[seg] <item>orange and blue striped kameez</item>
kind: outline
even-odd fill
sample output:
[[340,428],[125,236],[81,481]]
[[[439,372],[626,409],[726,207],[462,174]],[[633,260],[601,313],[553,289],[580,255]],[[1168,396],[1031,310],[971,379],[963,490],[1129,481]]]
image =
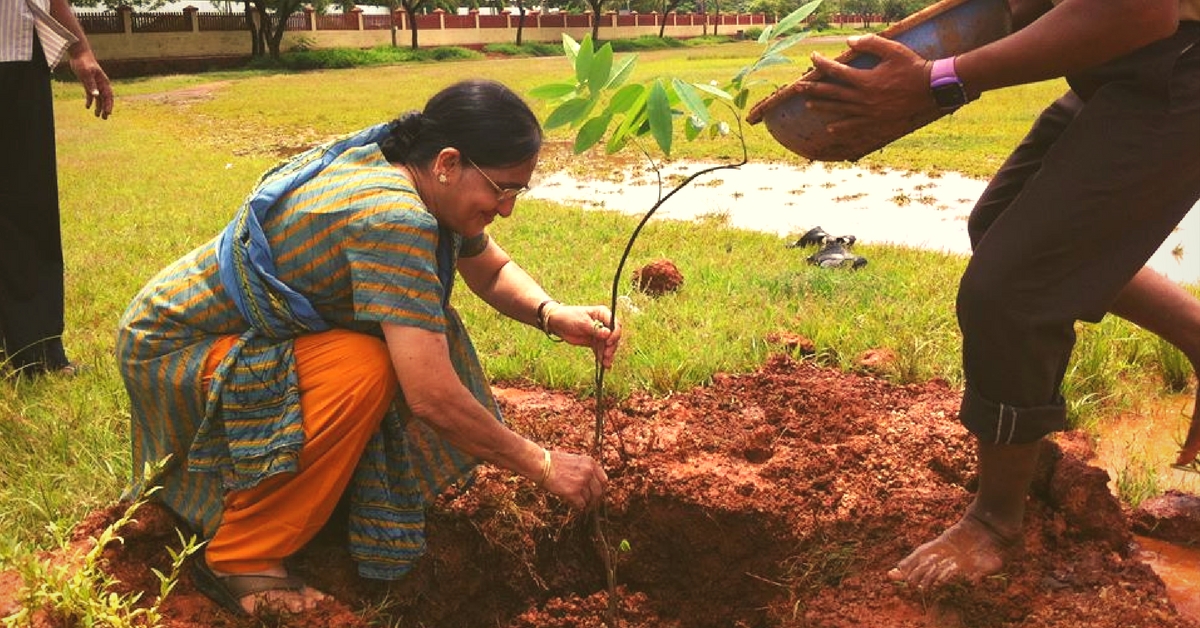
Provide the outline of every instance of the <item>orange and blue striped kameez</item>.
[[[128,495],[139,496],[152,484],[163,488],[155,495],[206,538],[212,538],[220,523],[225,491],[248,488],[278,473],[295,471],[304,438],[292,341],[306,327],[288,319],[286,304],[274,303],[278,322],[249,323],[221,282],[217,261],[218,236],[158,273],[137,295],[121,319],[117,345],[118,363],[131,399],[133,479]],[[446,334],[456,372],[475,398],[502,420],[473,346],[449,300],[453,270],[463,239],[438,225],[403,172],[388,162],[374,142],[330,155],[331,142],[265,174],[258,191],[318,158],[333,157],[319,172],[285,192],[258,217],[274,258],[274,277],[304,297],[327,326],[382,337],[381,322],[410,326]],[[476,462],[436,436],[430,428],[412,417],[399,394],[360,459],[351,482],[350,544],[363,577],[394,579],[406,573],[424,550],[425,507],[446,487],[468,481]],[[215,371],[206,393],[202,377],[205,358],[218,340],[231,335],[239,337]],[[157,478],[142,479],[142,468],[165,458],[169,461]]]

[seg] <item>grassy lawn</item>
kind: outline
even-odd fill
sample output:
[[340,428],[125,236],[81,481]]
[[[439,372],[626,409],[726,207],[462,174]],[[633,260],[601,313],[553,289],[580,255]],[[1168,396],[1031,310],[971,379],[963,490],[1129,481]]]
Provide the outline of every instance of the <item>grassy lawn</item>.
[[[566,75],[569,65],[560,57],[426,63],[306,73],[232,72],[118,81],[115,116],[102,123],[84,110],[78,84],[55,84],[63,227],[67,270],[67,351],[89,369],[76,380],[0,381],[0,442],[7,460],[0,468],[0,563],[49,543],[91,509],[117,499],[129,475],[128,402],[112,356],[117,321],[132,296],[158,269],[217,234],[267,166],[304,147],[421,107],[428,96],[457,79],[483,76],[504,82],[521,93]],[[773,332],[788,330],[814,339],[821,362],[852,370],[857,355],[869,348],[891,348],[903,357],[891,378],[902,383],[937,377],[960,383],[957,327],[953,315],[953,291],[966,259],[937,253],[881,246],[860,249],[872,262],[869,273],[840,273],[809,267],[772,235],[731,229],[717,220],[694,224],[651,223],[637,243],[626,272],[654,258],[669,257],[688,270],[685,291],[655,301],[631,291],[627,276],[620,283],[632,306],[620,311],[629,333],[617,364],[607,379],[610,392],[648,390],[659,394],[706,383],[715,372],[750,370],[777,347],[765,339]],[[492,236],[563,302],[607,302],[616,262],[637,220],[626,216],[532,201],[522,202],[514,218],[495,225]],[[1064,88],[1052,82],[1001,91],[862,160],[862,166],[931,172],[956,171],[982,178],[994,170],[1040,109]],[[1186,368],[1162,352],[1151,336],[1115,320],[1080,328],[1080,349],[1067,384],[1073,418],[1083,423],[1163,392],[1164,370]],[[461,288],[456,297],[487,367],[496,380],[526,380],[589,395],[594,369],[584,352],[549,343],[540,332],[503,320]],[[693,81],[725,80],[759,53],[752,42],[641,53],[637,72],[643,77],[671,74]],[[600,174],[631,167],[630,158],[608,159],[597,153],[569,159],[566,133],[554,132],[544,167]],[[746,128],[751,159],[803,164],[758,126]],[[677,160],[740,155],[734,141],[678,142]],[[807,63],[772,68],[752,103],[805,71]],[[821,44],[823,54],[839,53],[840,44]],[[541,118],[549,112],[541,102],[532,103]]]

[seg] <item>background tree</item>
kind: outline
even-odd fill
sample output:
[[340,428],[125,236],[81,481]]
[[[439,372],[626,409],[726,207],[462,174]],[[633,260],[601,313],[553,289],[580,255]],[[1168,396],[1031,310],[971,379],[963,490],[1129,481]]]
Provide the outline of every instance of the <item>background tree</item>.
[[523,39],[523,29],[526,17],[526,10],[524,0],[514,0],[518,11],[517,25],[515,42],[517,46],[521,46]]
[[[260,26],[260,37],[264,37],[267,51],[272,59],[279,60],[281,52],[281,44],[290,16],[300,10],[304,4],[302,0],[253,0],[255,7],[258,11],[261,19]],[[323,10],[326,2],[314,3],[314,8]]]
[[667,19],[667,15],[677,10],[683,2],[685,0],[661,0],[659,37],[662,38],[665,36],[665,27]]
[[858,16],[864,16],[864,24],[866,19],[865,16],[877,14],[880,12],[880,0],[841,0],[842,12]]
[[588,7],[593,14],[591,36],[593,41],[599,41],[598,32],[600,22],[604,14],[603,9],[606,0],[585,0]]
[[895,22],[900,20],[931,4],[929,0],[880,0],[880,12],[886,22]]
[[410,49],[419,49],[418,26],[416,18],[418,12],[425,8],[430,4],[430,0],[400,0],[401,5],[408,17],[408,25],[410,29],[411,36]]

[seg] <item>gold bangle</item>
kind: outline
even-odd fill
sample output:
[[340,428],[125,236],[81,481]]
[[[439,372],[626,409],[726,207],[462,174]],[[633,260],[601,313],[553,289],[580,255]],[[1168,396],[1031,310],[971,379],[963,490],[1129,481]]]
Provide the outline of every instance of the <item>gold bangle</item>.
[[[563,338],[550,330],[550,317],[557,307],[547,307],[544,314],[543,325],[543,331],[551,341],[555,342],[562,342]],[[558,307],[563,306],[555,300],[554,305]]]
[[546,327],[546,310],[549,305],[553,303],[559,303],[553,299],[546,299],[539,304],[536,309],[535,322],[535,326],[541,331],[548,334]]
[[541,476],[537,484],[539,487],[543,487],[550,477],[552,469],[552,459],[550,449],[543,448],[543,458],[541,470]]

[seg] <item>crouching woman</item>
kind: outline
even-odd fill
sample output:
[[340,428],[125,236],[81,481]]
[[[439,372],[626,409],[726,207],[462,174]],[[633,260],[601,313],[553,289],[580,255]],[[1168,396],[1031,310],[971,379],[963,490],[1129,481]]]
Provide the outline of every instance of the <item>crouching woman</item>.
[[[199,588],[234,613],[252,613],[263,603],[293,612],[311,609],[325,596],[288,574],[284,561],[318,533],[344,494],[349,498],[349,547],[363,577],[394,580],[405,574],[424,550],[425,507],[442,491],[465,480],[481,460],[523,475],[579,509],[589,508],[603,497],[607,479],[599,463],[586,456],[546,449],[505,427],[470,340],[450,302],[456,271],[474,293],[504,315],[593,350],[600,362],[610,365],[620,337],[607,307],[557,304],[484,230],[495,218],[511,216],[536,167],[543,137],[536,118],[519,96],[494,81],[468,81],[449,86],[416,111],[303,153],[267,173],[222,233],[158,273],[138,294],[120,320],[118,364],[131,399],[133,469],[167,459],[165,470],[147,482],[163,487],[157,497],[208,540],[203,557],[195,559],[194,580]],[[130,492],[135,497],[148,487],[136,478]]]

